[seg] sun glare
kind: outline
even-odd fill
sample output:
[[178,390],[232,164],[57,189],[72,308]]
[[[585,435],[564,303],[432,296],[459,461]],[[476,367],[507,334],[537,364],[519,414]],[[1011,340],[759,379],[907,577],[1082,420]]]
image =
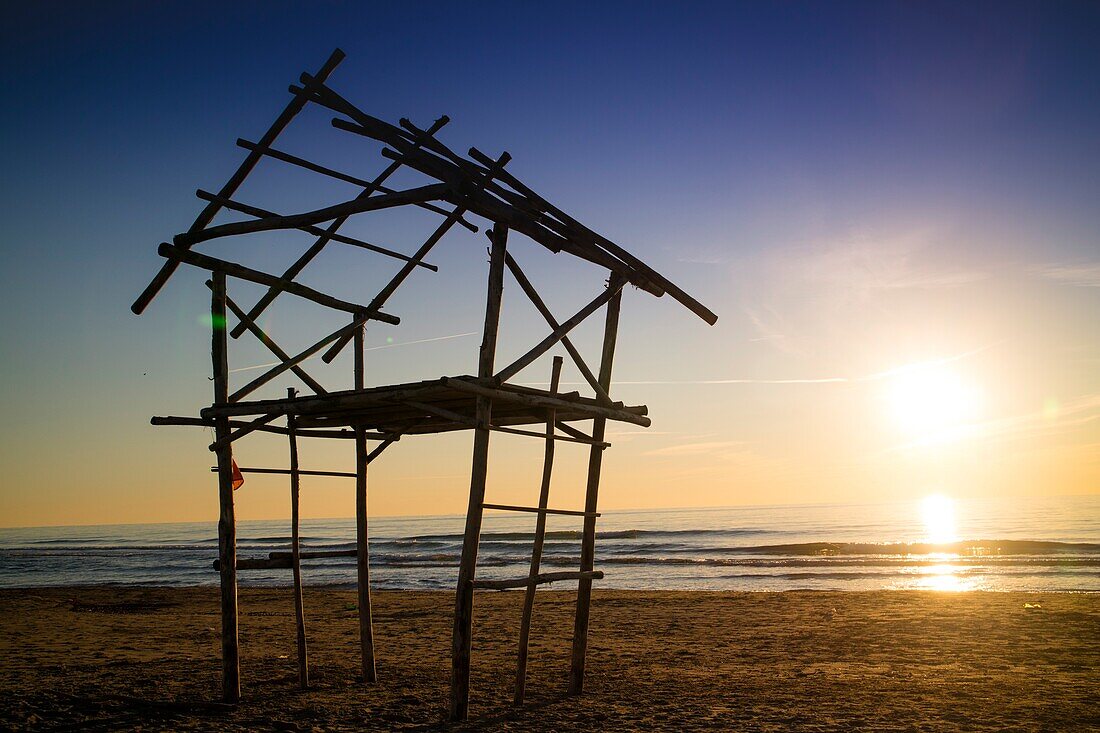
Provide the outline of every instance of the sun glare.
[[976,388],[968,384],[949,369],[942,366],[924,366],[903,371],[894,376],[889,387],[889,399],[894,417],[905,430],[913,434],[924,435],[956,427],[977,417],[980,404],[980,393]]
[[921,507],[922,518],[925,526],[925,537],[928,542],[936,544],[950,543],[956,541],[956,531],[954,503],[950,498],[942,494],[933,494],[926,497],[922,500]]

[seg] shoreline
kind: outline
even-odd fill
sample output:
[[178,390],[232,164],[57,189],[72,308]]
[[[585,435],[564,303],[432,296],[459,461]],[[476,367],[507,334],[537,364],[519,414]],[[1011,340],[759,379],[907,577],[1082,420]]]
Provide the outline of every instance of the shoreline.
[[217,587],[74,587],[0,591],[0,618],[4,619],[0,681],[0,727],[13,729],[180,730],[784,730],[1086,730],[1100,726],[1100,595],[1090,593],[886,591],[595,591],[585,695],[565,695],[574,593],[567,590],[542,591],[536,598],[525,707],[512,708],[511,697],[522,592],[479,592],[476,601],[471,719],[465,725],[444,726],[450,666],[452,591],[377,591],[373,592],[379,683],[368,686],[358,681],[358,635],[354,592],[311,586],[304,589],[312,689],[298,691],[292,594],[286,588],[241,588],[242,705],[230,710],[216,705],[220,679]]

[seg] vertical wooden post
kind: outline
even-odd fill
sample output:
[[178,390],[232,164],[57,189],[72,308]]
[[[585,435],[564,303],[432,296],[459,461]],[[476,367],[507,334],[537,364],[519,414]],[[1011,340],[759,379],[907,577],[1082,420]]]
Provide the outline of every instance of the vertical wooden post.
[[[237,703],[240,698],[240,686],[235,521],[232,470],[232,445],[227,441],[216,452],[218,468],[220,513],[218,526],[220,573],[222,662],[223,666],[223,700],[228,703]],[[212,360],[215,404],[228,403],[228,369],[226,315],[226,275],[215,271],[212,282],[211,321],[212,333]],[[215,422],[216,441],[221,441],[230,434],[228,417],[218,417]]]
[[[569,689],[571,694],[580,694],[583,690],[592,583],[591,578],[583,578],[579,580],[571,664]],[[586,493],[585,516],[583,526],[580,571],[593,571],[594,562],[595,528],[599,483],[602,464],[603,446],[593,444],[590,454]],[[600,368],[598,380],[605,393],[610,391],[612,366],[616,342],[622,291],[620,289],[607,304],[606,318]],[[602,442],[605,436],[606,418],[596,417],[593,423],[592,439]],[[619,276],[613,273],[608,287],[616,286]]]
[[[300,481],[296,431],[296,417],[289,414],[287,424],[289,440],[292,522],[292,552],[294,595],[297,637],[297,653],[299,684],[302,689],[307,689],[309,682],[307,644],[305,630],[304,605],[300,559]],[[288,387],[288,399],[294,399],[297,390]]]
[[[524,695],[530,630],[536,587],[532,582],[526,588],[521,620],[514,697],[514,705],[522,705]],[[556,411],[551,408],[546,411],[546,438],[544,452],[544,463],[538,508],[547,509],[553,467],[555,444],[554,436]],[[546,528],[546,513],[540,512],[537,517],[529,574],[529,578],[533,579],[539,573]],[[563,361],[562,356],[554,356],[550,384],[550,393],[557,393]]]
[[[474,437],[471,476],[471,484],[457,587],[452,642],[452,663],[450,717],[453,721],[466,720],[468,713],[471,647],[472,642],[473,587],[481,526],[486,483],[492,402],[489,398],[478,396],[476,403],[476,427]],[[493,228],[484,331],[479,356],[479,377],[486,378],[493,376],[496,345],[503,286],[506,248],[508,229],[498,223]]]
[[[356,515],[358,608],[363,680],[372,683],[377,681],[371,607],[367,507],[367,477],[368,455],[365,428],[360,425],[355,425],[356,479]],[[354,329],[354,389],[359,390],[365,389],[364,344],[365,325],[360,325]]]

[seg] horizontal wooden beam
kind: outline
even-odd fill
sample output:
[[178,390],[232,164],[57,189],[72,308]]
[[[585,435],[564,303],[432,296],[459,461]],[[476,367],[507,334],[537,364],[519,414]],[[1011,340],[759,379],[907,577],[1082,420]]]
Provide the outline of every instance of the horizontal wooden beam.
[[[372,192],[376,191],[384,193],[397,193],[394,189],[325,167],[294,155],[273,148],[261,149],[263,154],[290,164],[359,186]],[[420,203],[413,204],[420,208],[445,216],[451,213],[445,209],[430,203]],[[261,148],[257,144],[243,139],[237,139],[237,145],[248,150],[256,150]],[[479,231],[477,226],[460,217],[457,223],[475,234]]]
[[[288,469],[260,468],[249,467],[247,468],[237,468],[242,473],[288,475],[295,473],[302,476],[310,476],[356,478],[356,473],[328,471],[305,470],[299,469],[295,472]],[[211,467],[211,472],[217,473],[217,467]]]
[[[332,231],[327,231],[313,225],[304,225],[293,228],[300,231],[330,240],[346,244],[404,261],[412,261],[411,257],[402,253]],[[254,206],[230,199],[220,197],[200,189],[195,192],[198,198],[219,203],[225,208],[261,219],[281,216],[279,214]],[[415,265],[434,271],[439,271],[437,266],[423,262],[416,262]]]
[[187,247],[216,238],[283,229],[291,229],[324,222],[350,215],[422,202],[447,199],[451,184],[440,183],[396,192],[392,194],[382,194],[356,199],[316,210],[298,214],[222,224],[195,232],[185,232],[173,238],[175,245]]
[[[215,427],[214,418],[206,419],[194,417],[162,416],[155,416],[151,418],[150,423],[155,426],[180,426]],[[312,430],[296,430],[295,434],[300,437],[326,438],[333,439],[351,439],[355,438],[354,431],[348,430],[330,430],[314,429]],[[283,427],[267,425],[257,428],[257,432],[262,432],[283,435],[289,435],[289,431]],[[385,434],[368,433],[366,437],[376,440],[387,439]],[[230,427],[243,427],[249,423],[236,420],[229,420]]]
[[567,580],[594,579],[602,579],[605,574],[601,571],[563,571],[559,572],[542,573],[534,576],[523,578],[500,580],[472,580],[471,585],[476,589],[483,589],[504,590],[514,588],[521,588]]
[[588,516],[598,517],[602,515],[598,512],[591,512],[532,507],[483,503],[483,508],[497,510],[505,511],[528,512],[533,513],[583,517]]
[[[223,272],[227,275],[265,285],[275,285],[287,292],[294,294],[323,306],[358,315],[367,312],[364,306],[344,301],[312,289],[298,283],[284,279],[234,263],[194,252],[168,243],[161,243],[157,252],[163,257],[179,261],[214,272]],[[400,323],[400,318],[384,313],[378,312],[371,315],[372,319],[396,325]]]
[[544,440],[551,440],[561,442],[569,442],[590,445],[594,445],[605,448],[610,447],[610,443],[600,441],[596,441],[586,436],[554,435],[548,436],[543,432],[539,432],[510,427],[495,425],[490,425],[489,429],[492,431],[538,438]]

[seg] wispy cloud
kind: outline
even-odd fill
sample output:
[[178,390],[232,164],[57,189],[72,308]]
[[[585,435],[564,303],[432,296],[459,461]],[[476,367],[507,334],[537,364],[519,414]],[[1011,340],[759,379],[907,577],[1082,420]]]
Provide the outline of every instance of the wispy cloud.
[[876,291],[912,288],[928,289],[957,287],[987,278],[987,273],[943,264],[935,261],[936,232],[927,228],[918,228],[911,231],[884,235],[872,232],[853,233],[837,241],[812,247],[804,247],[788,253],[792,265],[803,280],[833,286],[852,293],[865,295]]
[[643,455],[656,456],[688,456],[711,455],[718,453],[726,454],[736,449],[740,453],[747,444],[740,441],[703,441],[662,447],[643,453]]
[[1073,286],[1080,287],[1100,287],[1100,263],[1086,263],[1077,265],[1053,265],[1040,269],[1040,275],[1045,278]]

